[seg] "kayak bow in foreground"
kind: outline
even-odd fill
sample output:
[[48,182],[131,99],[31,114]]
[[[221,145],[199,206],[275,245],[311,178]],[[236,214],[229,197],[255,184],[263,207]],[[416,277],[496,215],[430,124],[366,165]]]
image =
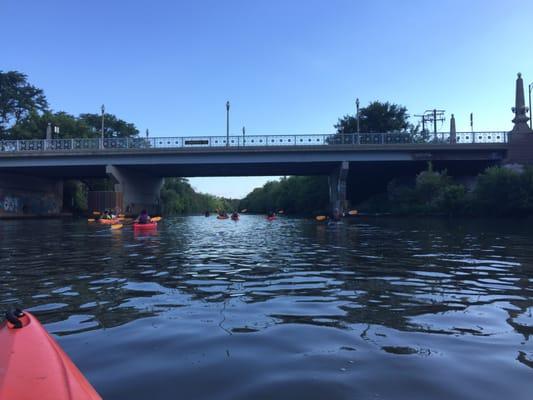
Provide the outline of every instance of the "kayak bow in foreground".
[[18,310],[6,312],[6,320],[0,324],[0,399],[11,400],[68,400],[72,399],[81,400],[101,400],[101,398],[68,356],[32,314]]

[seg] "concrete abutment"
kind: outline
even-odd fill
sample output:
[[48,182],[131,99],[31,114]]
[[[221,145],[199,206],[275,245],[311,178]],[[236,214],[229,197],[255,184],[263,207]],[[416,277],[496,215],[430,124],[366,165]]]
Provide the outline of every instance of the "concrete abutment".
[[163,178],[154,176],[126,168],[112,165],[106,165],[106,172],[111,179],[115,182],[115,192],[121,192],[123,195],[123,211],[129,214],[139,214],[144,208],[151,214],[155,214],[160,212],[160,193],[164,180]]
[[63,206],[63,180],[60,178],[45,178],[26,175],[2,173],[0,176],[0,218],[40,217],[60,216]]

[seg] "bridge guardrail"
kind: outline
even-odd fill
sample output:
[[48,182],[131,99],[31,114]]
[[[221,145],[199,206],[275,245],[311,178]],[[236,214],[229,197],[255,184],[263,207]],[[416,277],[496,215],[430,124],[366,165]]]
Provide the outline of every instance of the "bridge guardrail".
[[[46,151],[59,152],[64,152],[85,150],[92,151],[104,150],[151,149],[218,148],[271,147],[340,145],[353,146],[407,144],[451,144],[450,133],[424,134],[413,135],[406,133],[350,133],[348,134],[301,135],[272,135],[230,136],[229,139],[225,136],[164,137],[156,138],[103,138],[45,139],[15,140],[0,140],[0,153],[29,152],[42,152]],[[495,131],[491,132],[457,132],[454,143],[460,144],[499,143],[507,143],[508,137],[507,132]]]

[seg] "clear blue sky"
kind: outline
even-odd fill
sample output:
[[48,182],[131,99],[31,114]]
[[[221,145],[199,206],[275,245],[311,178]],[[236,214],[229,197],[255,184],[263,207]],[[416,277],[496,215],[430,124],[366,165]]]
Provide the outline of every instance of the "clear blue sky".
[[[511,129],[515,74],[521,70],[526,82],[533,82],[533,1],[527,0],[387,0],[360,1],[352,0],[271,0],[267,1],[233,0],[147,1],[0,0],[0,33],[3,39],[0,60],[0,70],[20,70],[28,75],[32,83],[44,89],[53,109],[72,113],[97,112],[103,102],[109,112],[134,123],[142,131],[149,127],[152,136],[225,135],[225,101],[231,101],[231,132],[238,134],[244,124],[248,134],[285,133],[328,133],[340,116],[354,112],[354,100],[359,97],[363,106],[373,100],[390,101],[405,105],[412,115],[436,106],[456,115],[458,130],[469,130],[468,115],[473,111],[475,130]],[[241,196],[266,179],[210,179],[192,179],[194,186],[203,191],[230,196]]]

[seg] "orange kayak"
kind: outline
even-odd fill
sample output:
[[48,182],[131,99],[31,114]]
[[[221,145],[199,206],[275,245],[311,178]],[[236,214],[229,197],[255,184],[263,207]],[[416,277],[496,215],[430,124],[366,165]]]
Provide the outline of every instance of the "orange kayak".
[[120,222],[119,219],[101,219],[98,221],[102,224],[116,224]]
[[134,223],[133,226],[134,230],[149,230],[156,229],[157,227],[157,222],[156,222],[145,223],[147,224]]
[[0,324],[0,399],[13,400],[72,400],[103,400],[53,338],[46,331],[33,314],[16,310],[6,313],[7,320]]

